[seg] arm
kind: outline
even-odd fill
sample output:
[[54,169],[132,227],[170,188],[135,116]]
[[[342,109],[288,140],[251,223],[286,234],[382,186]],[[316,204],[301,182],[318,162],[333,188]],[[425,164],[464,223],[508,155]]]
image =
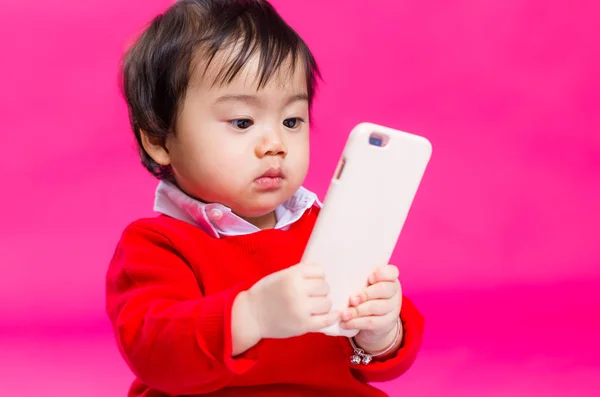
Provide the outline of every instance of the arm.
[[[140,380],[151,387],[172,395],[205,393],[223,388],[234,376],[250,369],[256,361],[256,354],[251,350],[247,351],[261,339],[251,332],[241,333],[248,312],[244,311],[245,299],[242,293],[248,286],[242,285],[216,295],[202,296],[196,277],[183,259],[173,249],[168,239],[157,232],[137,226],[130,226],[124,233],[113,258],[107,276],[107,311],[114,329],[119,349],[130,368]],[[233,358],[234,354],[245,352],[238,357]]]
[[[352,372],[356,378],[364,382],[379,382],[388,381],[397,378],[409,369],[415,360],[420,349],[422,340],[424,325],[424,319],[410,300],[404,297],[400,316],[402,324],[402,338],[398,345],[397,349],[392,351],[384,356],[375,358],[374,361],[367,365],[360,364],[356,365],[352,364],[348,361]],[[349,361],[353,352],[352,348],[347,338],[341,338],[345,350]]]

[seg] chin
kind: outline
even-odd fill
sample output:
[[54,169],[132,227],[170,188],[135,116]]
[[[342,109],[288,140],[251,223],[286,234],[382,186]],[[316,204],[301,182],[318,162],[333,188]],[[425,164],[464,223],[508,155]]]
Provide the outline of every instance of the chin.
[[233,211],[240,215],[249,218],[258,218],[269,214],[273,212],[280,205],[292,196],[286,196],[280,195],[275,196],[269,197],[262,197],[249,205],[240,205],[238,211]]

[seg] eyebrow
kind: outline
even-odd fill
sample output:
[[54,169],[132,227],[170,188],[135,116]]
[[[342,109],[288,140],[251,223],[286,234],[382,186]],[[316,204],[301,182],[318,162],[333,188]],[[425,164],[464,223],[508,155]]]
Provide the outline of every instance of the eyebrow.
[[[225,95],[220,97],[216,99],[215,103],[219,104],[220,103],[231,101],[243,102],[255,106],[260,104],[260,100],[258,96],[254,95],[245,95],[241,94],[237,95],[233,94],[234,95]],[[308,95],[305,93],[290,96],[283,105],[288,106],[293,103],[299,101],[308,101]]]

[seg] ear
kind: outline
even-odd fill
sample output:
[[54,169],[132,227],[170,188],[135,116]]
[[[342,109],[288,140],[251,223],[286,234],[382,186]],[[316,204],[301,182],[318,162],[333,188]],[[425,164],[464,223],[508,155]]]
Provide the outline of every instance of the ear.
[[165,166],[169,165],[171,162],[169,153],[165,145],[158,139],[149,135],[149,134],[142,130],[141,133],[141,139],[143,147],[146,152],[154,161],[160,165]]

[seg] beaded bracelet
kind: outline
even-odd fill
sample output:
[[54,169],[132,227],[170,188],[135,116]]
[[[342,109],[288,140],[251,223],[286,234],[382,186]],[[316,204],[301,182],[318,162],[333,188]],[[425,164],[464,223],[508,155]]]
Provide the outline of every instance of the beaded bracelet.
[[397,331],[396,335],[392,343],[386,349],[379,353],[375,354],[369,354],[355,344],[353,338],[349,338],[352,347],[354,352],[350,360],[352,364],[356,365],[360,364],[367,365],[372,361],[373,357],[378,357],[384,355],[393,349],[397,343],[401,335],[401,323],[400,318],[398,318]]

